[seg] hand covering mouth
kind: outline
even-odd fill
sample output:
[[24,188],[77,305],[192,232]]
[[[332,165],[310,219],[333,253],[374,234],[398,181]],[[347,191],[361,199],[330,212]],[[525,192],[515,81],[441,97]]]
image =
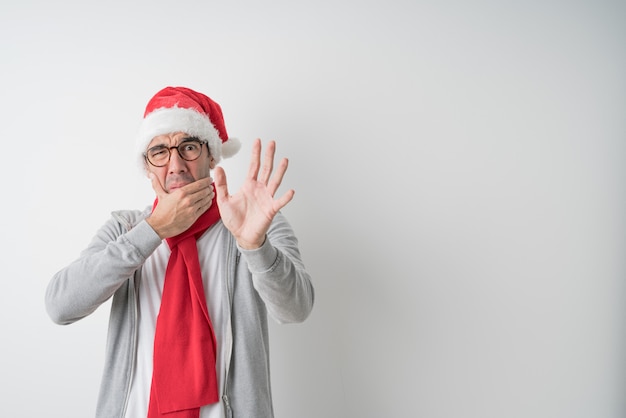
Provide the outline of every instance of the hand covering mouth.
[[170,191],[175,189],[180,188],[195,181],[195,179],[189,174],[179,174],[175,175],[169,176],[166,179],[166,190]]

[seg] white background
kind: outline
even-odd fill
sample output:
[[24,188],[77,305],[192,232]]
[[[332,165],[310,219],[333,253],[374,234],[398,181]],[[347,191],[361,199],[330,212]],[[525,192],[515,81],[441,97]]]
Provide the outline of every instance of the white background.
[[313,275],[316,292],[315,311],[303,325],[271,326],[274,401],[277,418],[359,417],[490,418],[617,418],[626,416],[625,226],[626,202],[626,5],[617,1],[327,1],[20,1],[3,2],[0,8],[2,163],[0,332],[0,417],[93,417],[103,358],[109,304],[67,328],[52,324],[44,310],[44,292],[50,276],[77,256],[113,209],[142,208],[152,202],[153,190],[135,166],[132,143],[147,100],[162,87],[181,84],[204,92],[222,104],[229,133],[245,142],[240,155],[224,163],[232,189],[236,189],[246,169],[252,139],[277,139],[279,155],[291,158],[285,187],[296,188],[295,199],[284,211],[298,234],[305,263]]

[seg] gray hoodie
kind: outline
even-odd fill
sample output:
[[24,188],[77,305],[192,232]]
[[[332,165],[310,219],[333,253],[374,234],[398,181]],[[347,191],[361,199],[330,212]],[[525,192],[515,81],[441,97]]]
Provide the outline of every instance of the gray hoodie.
[[[278,212],[269,230],[266,241],[261,248],[254,250],[242,250],[220,221],[214,226],[225,230],[219,235],[228,258],[223,297],[228,298],[230,310],[230,330],[233,342],[223,389],[223,400],[228,417],[243,418],[273,418],[269,363],[268,314],[279,323],[303,322],[312,310],[314,299],[313,286],[301,260],[297,240],[290,225],[282,214]],[[129,395],[136,354],[137,326],[137,291],[143,263],[163,242],[145,220],[150,211],[150,207],[144,211],[121,211],[113,213],[78,259],[54,275],[47,288],[45,300],[48,312],[53,321],[59,324],[70,324],[92,313],[103,303],[112,297],[104,368],[96,414],[96,418],[123,418]]]

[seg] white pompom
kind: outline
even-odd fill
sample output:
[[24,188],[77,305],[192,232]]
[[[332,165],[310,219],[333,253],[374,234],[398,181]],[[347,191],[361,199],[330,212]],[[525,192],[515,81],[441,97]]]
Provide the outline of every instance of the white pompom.
[[227,141],[226,141],[222,143],[222,156],[225,158],[229,158],[233,156],[239,151],[241,147],[241,143],[239,139],[230,137]]

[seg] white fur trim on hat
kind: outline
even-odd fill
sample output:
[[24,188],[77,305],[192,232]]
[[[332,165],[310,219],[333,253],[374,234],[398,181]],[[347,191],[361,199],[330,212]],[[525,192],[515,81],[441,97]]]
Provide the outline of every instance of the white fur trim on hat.
[[222,156],[226,158],[233,156],[240,148],[241,144],[239,140],[235,138],[229,138],[223,144],[217,130],[207,116],[200,113],[193,109],[187,108],[172,107],[157,109],[149,114],[144,118],[140,127],[137,142],[137,150],[143,167],[145,163],[144,155],[148,146],[154,137],[161,135],[177,132],[183,132],[191,136],[207,141],[211,155],[217,164],[221,160]]
[[229,158],[235,155],[239,151],[241,147],[241,143],[238,138],[230,137],[227,141],[223,142],[221,148],[223,158]]

